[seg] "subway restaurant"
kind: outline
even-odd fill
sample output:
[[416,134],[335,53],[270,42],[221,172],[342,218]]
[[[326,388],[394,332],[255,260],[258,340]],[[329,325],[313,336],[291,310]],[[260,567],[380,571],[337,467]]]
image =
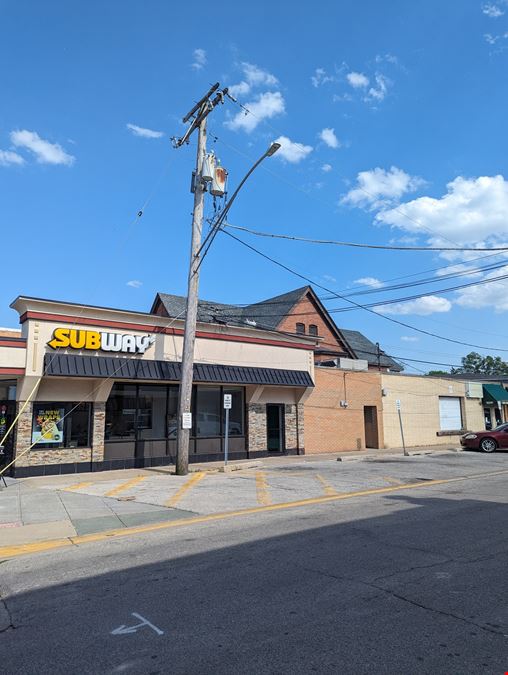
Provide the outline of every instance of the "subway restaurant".
[[[14,433],[8,436],[0,456],[0,467],[15,460],[10,473],[15,476],[45,475],[167,465],[175,463],[178,420],[177,409],[184,322],[182,316],[171,316],[155,303],[150,312],[136,312],[20,296],[10,305],[19,315],[21,330],[0,332],[0,437],[19,414]],[[252,458],[274,454],[301,454],[305,453],[303,402],[313,388],[313,353],[317,338],[284,334],[244,324],[228,324],[198,317],[195,353],[190,462],[221,460],[224,456],[225,425],[224,394],[231,394],[232,404],[229,416],[229,458],[234,459]]]

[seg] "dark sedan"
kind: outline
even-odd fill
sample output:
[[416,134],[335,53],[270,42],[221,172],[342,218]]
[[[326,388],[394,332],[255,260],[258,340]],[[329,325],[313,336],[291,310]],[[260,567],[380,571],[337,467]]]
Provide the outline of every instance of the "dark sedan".
[[463,435],[460,440],[462,448],[479,449],[488,453],[496,451],[498,449],[508,449],[508,423],[500,425],[493,430],[477,432],[470,432]]

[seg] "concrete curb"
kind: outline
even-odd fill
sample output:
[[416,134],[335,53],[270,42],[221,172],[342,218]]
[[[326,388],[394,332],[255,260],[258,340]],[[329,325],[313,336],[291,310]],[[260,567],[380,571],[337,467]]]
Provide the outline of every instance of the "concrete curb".
[[[375,454],[350,456],[344,456],[338,457],[336,461],[341,462],[362,461],[377,460],[381,460],[385,458],[404,457],[404,455],[401,451],[397,450],[397,452],[387,452]],[[445,448],[447,449],[431,450],[407,450],[407,456],[418,456],[441,455],[451,454],[451,452],[456,453],[464,452],[462,448]]]

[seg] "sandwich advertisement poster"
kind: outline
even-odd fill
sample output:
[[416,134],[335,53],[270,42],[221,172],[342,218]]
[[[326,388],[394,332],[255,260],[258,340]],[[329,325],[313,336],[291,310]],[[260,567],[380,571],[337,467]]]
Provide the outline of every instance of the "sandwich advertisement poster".
[[63,442],[63,429],[65,412],[64,408],[46,408],[35,411],[33,422],[32,437],[32,443],[44,443],[59,444]]

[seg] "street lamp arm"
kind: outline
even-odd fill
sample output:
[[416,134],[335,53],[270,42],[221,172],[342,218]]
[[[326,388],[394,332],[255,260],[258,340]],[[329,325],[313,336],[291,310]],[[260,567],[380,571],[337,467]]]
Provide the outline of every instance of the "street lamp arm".
[[241,181],[228,201],[223,210],[219,215],[213,224],[208,234],[205,238],[197,254],[198,257],[206,246],[206,251],[199,263],[198,270],[215,237],[224,222],[229,211],[239,192],[250,176],[266,157],[271,157],[281,147],[279,143],[273,142],[266,151],[252,166]]

